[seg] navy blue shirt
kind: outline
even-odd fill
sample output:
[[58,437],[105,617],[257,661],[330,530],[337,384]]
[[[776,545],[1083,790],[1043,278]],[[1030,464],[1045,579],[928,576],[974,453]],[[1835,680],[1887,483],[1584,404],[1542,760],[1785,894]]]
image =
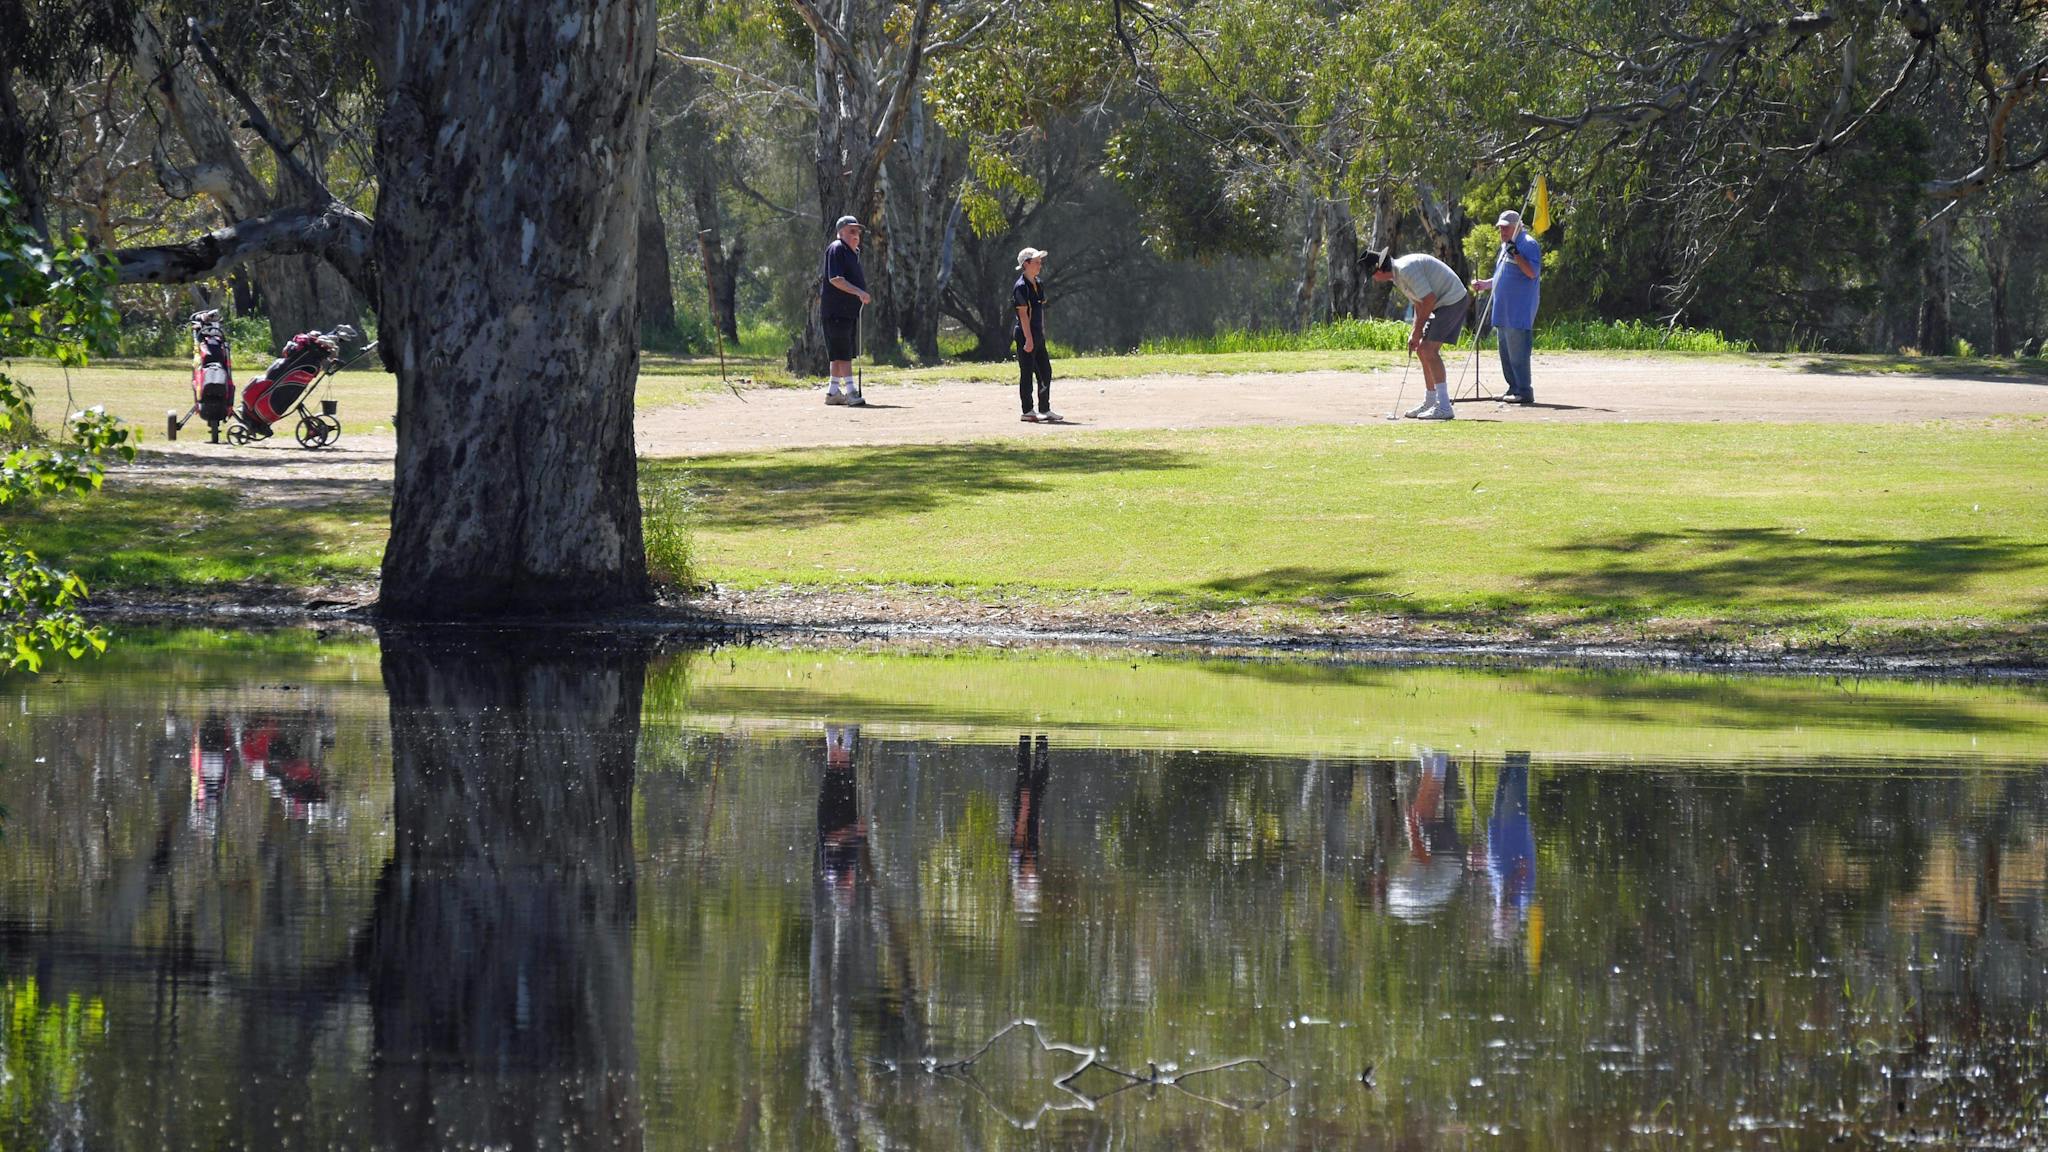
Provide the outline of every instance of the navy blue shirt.
[[[1046,304],[1042,283],[1035,284],[1027,277],[1020,274],[1013,287],[1012,298],[1012,311],[1014,316],[1016,309],[1028,308],[1034,349],[1044,347],[1044,311]],[[1013,324],[1013,340],[1021,339],[1022,329],[1021,322]]]
[[821,288],[821,315],[826,318],[857,319],[861,309],[860,298],[830,283],[836,277],[844,278],[851,286],[865,290],[864,275],[858,253],[839,239],[835,239],[826,250]]

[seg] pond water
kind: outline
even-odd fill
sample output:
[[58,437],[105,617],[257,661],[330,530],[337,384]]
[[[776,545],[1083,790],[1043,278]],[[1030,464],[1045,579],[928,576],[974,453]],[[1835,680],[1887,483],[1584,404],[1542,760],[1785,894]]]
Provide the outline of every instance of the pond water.
[[124,637],[107,659],[4,680],[0,735],[0,1148],[1124,1148],[2041,1146],[2048,1126],[2048,692],[2041,687],[1577,670],[1395,668],[1050,654],[899,655],[751,648],[681,651],[572,637],[174,633]]

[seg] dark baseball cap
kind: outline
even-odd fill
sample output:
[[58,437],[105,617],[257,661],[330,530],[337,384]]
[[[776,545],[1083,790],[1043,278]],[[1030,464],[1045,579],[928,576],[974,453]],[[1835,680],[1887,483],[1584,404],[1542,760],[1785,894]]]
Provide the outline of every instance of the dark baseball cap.
[[846,215],[839,218],[835,224],[834,229],[835,232],[850,226],[857,228],[864,228],[855,216],[850,215]]
[[1359,264],[1370,275],[1391,266],[1391,248],[1382,248],[1375,250],[1368,250],[1359,257]]

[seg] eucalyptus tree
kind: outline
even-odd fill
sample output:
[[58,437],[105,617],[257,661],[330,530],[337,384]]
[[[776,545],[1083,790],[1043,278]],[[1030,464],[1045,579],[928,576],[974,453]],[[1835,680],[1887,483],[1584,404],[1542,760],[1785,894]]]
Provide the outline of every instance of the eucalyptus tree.
[[129,280],[188,281],[219,275],[255,255],[320,253],[378,306],[382,352],[398,379],[398,440],[391,531],[382,569],[380,610],[394,617],[463,617],[637,602],[647,595],[632,433],[637,370],[637,242],[656,35],[653,6],[621,0],[596,5],[550,0],[513,5],[443,0],[374,0],[362,13],[381,109],[375,144],[375,221],[344,202],[311,173],[258,105],[221,71],[215,76],[307,194],[304,200],[189,241],[122,253],[122,275]]

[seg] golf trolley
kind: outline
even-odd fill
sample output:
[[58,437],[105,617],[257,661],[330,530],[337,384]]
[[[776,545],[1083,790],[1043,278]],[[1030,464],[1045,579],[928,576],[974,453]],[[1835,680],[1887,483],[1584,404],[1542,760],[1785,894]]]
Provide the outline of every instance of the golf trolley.
[[195,414],[208,424],[212,442],[219,443],[224,428],[228,443],[240,446],[271,438],[276,425],[296,415],[295,437],[302,448],[317,449],[332,445],[341,434],[337,399],[321,399],[317,412],[310,406],[315,393],[326,380],[376,347],[373,341],[344,362],[340,357],[341,344],[360,336],[354,327],[345,323],[328,332],[311,331],[294,336],[263,374],[244,388],[240,407],[234,407],[231,356],[217,309],[195,314],[191,321],[194,343],[193,406],[182,419],[171,413],[166,428],[171,440]]

